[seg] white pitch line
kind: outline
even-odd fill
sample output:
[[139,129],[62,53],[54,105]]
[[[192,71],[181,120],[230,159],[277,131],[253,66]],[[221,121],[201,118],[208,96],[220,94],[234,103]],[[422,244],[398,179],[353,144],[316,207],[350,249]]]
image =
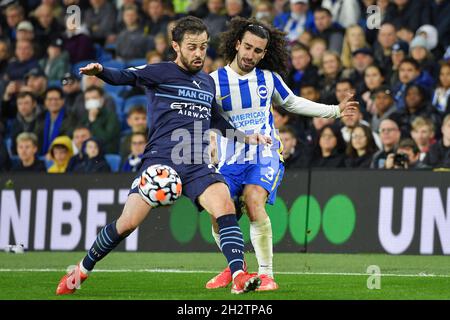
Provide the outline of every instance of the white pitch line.
[[[100,273],[180,273],[184,274],[201,273],[205,273],[212,274],[217,273],[217,271],[199,270],[165,269],[97,269],[93,272]],[[341,276],[369,276],[375,274],[361,273],[344,273],[335,272],[337,273],[329,272],[275,272],[275,274],[284,275],[318,275]],[[381,273],[380,276],[391,277],[415,277],[424,278],[428,277],[445,278],[450,278],[450,275],[440,274],[429,274],[425,273],[415,274],[385,274]],[[67,270],[61,269],[53,269],[49,268],[37,269],[10,269],[2,268],[0,272],[64,272]]]

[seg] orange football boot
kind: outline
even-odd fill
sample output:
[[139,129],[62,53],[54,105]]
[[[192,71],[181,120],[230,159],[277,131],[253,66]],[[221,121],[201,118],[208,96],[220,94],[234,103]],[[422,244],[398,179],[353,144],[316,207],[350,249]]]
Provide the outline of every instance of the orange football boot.
[[56,290],[56,294],[58,295],[73,294],[76,290],[80,288],[81,283],[82,283],[89,277],[80,270],[79,263],[78,265],[61,278],[61,279]]

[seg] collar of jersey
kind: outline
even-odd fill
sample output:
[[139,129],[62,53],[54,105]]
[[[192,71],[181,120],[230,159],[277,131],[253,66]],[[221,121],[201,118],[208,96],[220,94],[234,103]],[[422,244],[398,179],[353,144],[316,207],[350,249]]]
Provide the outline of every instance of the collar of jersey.
[[228,72],[234,74],[237,78],[241,79],[245,79],[250,78],[254,75],[256,71],[255,72],[256,67],[250,72],[244,75],[241,75],[232,69],[230,65],[226,65],[225,68],[227,71]]

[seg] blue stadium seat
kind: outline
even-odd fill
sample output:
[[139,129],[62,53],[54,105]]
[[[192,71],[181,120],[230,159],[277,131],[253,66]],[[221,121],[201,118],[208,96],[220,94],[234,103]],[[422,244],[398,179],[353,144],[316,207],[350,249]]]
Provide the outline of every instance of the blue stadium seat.
[[110,60],[103,63],[101,64],[105,67],[111,68],[124,69],[125,67],[125,63],[121,61],[117,60]]
[[10,159],[13,155],[12,150],[12,138],[8,137],[4,139],[7,150],[10,157]]
[[112,172],[119,172],[120,168],[121,159],[120,155],[116,154],[105,154],[105,158],[108,163],[110,167]]
[[53,161],[51,160],[47,160],[45,156],[40,156],[39,155],[38,160],[44,161],[47,169],[48,169],[53,165]]
[[56,87],[61,88],[62,86],[61,81],[59,80],[52,80],[48,82],[48,86],[49,88],[52,87]]
[[126,62],[126,67],[135,67],[137,66],[146,65],[147,63],[146,59],[135,59],[127,61]]
[[18,156],[16,155],[17,156],[12,156],[10,157],[11,161],[12,168],[13,167],[18,167],[16,166],[20,165],[20,160]]
[[123,116],[123,111],[124,99],[116,94],[114,93],[107,93],[113,98],[116,108],[116,113],[120,120]]
[[138,96],[133,96],[125,100],[123,111],[124,114],[127,115],[129,110],[132,106],[138,105],[142,105],[145,107],[147,107],[148,101],[147,97],[144,95],[136,95]]
[[96,60],[100,63],[105,63],[105,62],[113,59],[112,54],[103,49],[104,48],[100,45],[96,43],[94,46],[95,46],[96,56]]
[[121,95],[121,93],[128,87],[126,86],[119,86],[111,85],[107,83],[105,83],[103,88],[106,93],[110,94]]
[[79,68],[83,67],[90,63],[96,62],[97,61],[89,60],[84,60],[72,65],[72,73],[76,75],[79,75]]

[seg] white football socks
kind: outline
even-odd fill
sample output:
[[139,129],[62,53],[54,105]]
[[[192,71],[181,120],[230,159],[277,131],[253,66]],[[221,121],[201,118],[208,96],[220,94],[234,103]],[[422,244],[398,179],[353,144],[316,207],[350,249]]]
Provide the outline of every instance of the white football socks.
[[260,222],[256,221],[250,223],[250,236],[252,244],[253,245],[258,262],[259,267],[258,274],[265,274],[273,278],[273,252],[272,233],[271,222],[268,216],[264,221]]

